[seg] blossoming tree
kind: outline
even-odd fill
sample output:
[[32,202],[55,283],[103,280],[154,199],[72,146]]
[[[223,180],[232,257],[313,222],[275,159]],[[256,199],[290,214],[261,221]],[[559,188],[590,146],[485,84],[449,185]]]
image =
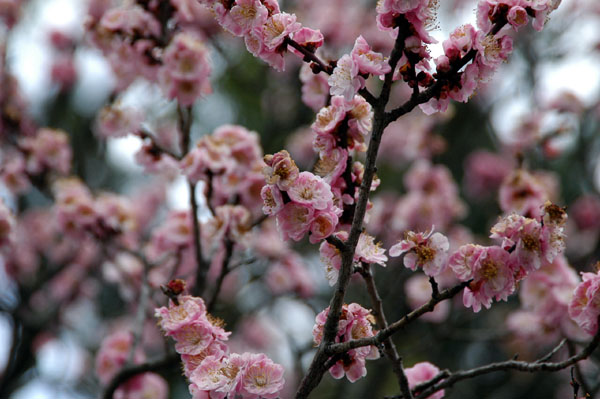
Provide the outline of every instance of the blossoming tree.
[[[84,397],[123,398],[265,398],[350,397],[439,398],[489,395],[499,371],[534,374],[526,383],[514,375],[495,397],[549,397],[593,397],[600,388],[594,352],[600,342],[600,271],[592,265],[599,255],[600,199],[586,175],[594,158],[600,107],[567,93],[540,103],[513,128],[512,140],[491,143],[484,133],[496,83],[512,53],[531,55],[533,41],[555,22],[549,19],[561,0],[488,0],[448,2],[457,8],[475,7],[475,24],[460,24],[438,43],[438,0],[380,0],[377,4],[344,1],[279,3],[275,0],[91,0],[86,3],[85,35],[78,37],[56,30],[47,35],[54,55],[50,75],[55,91],[42,118],[31,116],[8,57],[13,30],[28,2],[0,0],[3,28],[0,101],[1,178],[6,194],[0,205],[0,251],[4,273],[10,280],[0,298],[11,339],[0,383],[0,397],[7,397],[27,384],[48,342],[75,341],[83,360],[70,391]],[[79,71],[75,62],[79,49],[98,51],[111,69],[115,85],[92,117],[74,111]],[[143,172],[126,177],[106,160],[106,148],[127,136],[140,143],[134,159]],[[223,116],[210,98],[226,93],[241,112],[208,127],[205,121]],[[184,207],[173,207],[167,200],[176,181],[184,181]],[[536,384],[548,370],[562,375],[549,384]],[[563,168],[575,159],[580,163],[574,176]],[[591,15],[599,11],[593,3],[578,6]],[[284,147],[281,131],[296,130]],[[465,202],[454,179],[462,176]],[[312,319],[306,330],[298,309]],[[527,65],[535,76],[535,56]],[[562,197],[557,175],[566,183]],[[257,117],[252,107],[265,108]]]

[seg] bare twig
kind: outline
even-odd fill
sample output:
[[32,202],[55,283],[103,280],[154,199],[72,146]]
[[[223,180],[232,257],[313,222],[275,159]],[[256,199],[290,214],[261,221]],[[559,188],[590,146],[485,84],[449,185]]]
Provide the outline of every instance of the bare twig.
[[[539,361],[529,362],[512,360],[494,363],[464,371],[458,371],[450,374],[440,382],[433,385],[426,389],[420,391],[416,397],[418,399],[426,398],[440,390],[451,386],[459,381],[498,371],[516,370],[531,373],[543,371],[553,372],[561,370],[574,365],[581,360],[586,359],[597,347],[600,342],[600,329],[588,345],[580,352],[561,362],[551,362]],[[402,396],[398,396],[395,398],[402,398]]]
[[[370,268],[370,264],[366,263],[363,266],[361,274],[365,282],[368,293],[370,297],[373,308],[374,308],[372,313],[374,316],[380,329],[385,329],[389,327],[384,313],[382,300],[379,294],[372,274]],[[412,399],[412,395],[409,387],[408,380],[404,372],[402,361],[390,336],[383,341],[384,348],[384,352],[390,361],[401,391],[406,398]]]
[[372,337],[353,340],[342,343],[333,344],[327,349],[329,354],[342,353],[360,347],[373,345],[377,346],[384,342],[389,337],[403,328],[424,314],[432,311],[438,303],[451,298],[463,290],[471,281],[467,281],[449,289],[442,291],[437,298],[433,298],[423,305],[409,313],[383,330],[380,330],[376,335]]

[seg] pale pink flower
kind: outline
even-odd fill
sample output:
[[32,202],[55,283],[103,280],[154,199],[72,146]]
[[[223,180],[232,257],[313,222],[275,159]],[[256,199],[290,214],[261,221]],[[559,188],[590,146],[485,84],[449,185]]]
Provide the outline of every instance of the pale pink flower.
[[268,49],[274,49],[280,46],[286,37],[299,31],[302,27],[300,23],[296,22],[296,16],[293,14],[289,14],[284,12],[271,15],[271,16],[265,23],[262,28],[262,41]]
[[236,0],[235,5],[231,8],[228,20],[232,22],[223,26],[237,36],[242,36],[247,34],[251,30],[264,24],[267,20],[269,12],[265,6],[258,0]]
[[363,74],[384,75],[391,71],[391,68],[386,60],[381,53],[374,52],[363,37],[359,36],[355,41],[354,46],[350,55],[355,63],[358,65],[359,73]]
[[329,106],[320,109],[316,116],[316,120],[310,127],[319,135],[331,135],[339,126],[346,116],[347,106],[343,96],[335,96],[331,98]]
[[[293,34],[293,40],[305,48],[312,52],[322,46],[324,41],[324,37],[320,30],[314,30],[310,28],[306,27],[302,27],[300,30]],[[301,52],[292,47],[287,47],[290,51],[301,58],[305,57]]]
[[159,251],[172,251],[184,248],[192,244],[193,240],[192,220],[189,211],[171,211],[167,216],[165,222],[160,226],[153,230],[151,240],[152,245]]
[[164,69],[167,69],[169,74],[176,78],[188,80],[203,80],[207,79],[211,72],[211,64],[208,50],[201,38],[194,34],[186,32],[182,32],[175,35],[165,50],[162,59],[163,59]]
[[461,247],[449,260],[449,265],[460,280],[465,281],[473,279],[469,286],[465,288],[463,295],[463,304],[467,307],[472,307],[474,312],[479,312],[482,305],[489,309],[493,298],[497,300],[506,300],[508,296],[515,291],[515,275],[517,266],[507,251],[498,246],[484,247],[470,245]]
[[586,332],[591,335],[595,335],[598,330],[598,318],[600,315],[600,273],[582,273],[583,282],[578,285],[575,290],[571,301],[569,304],[569,316]]
[[320,259],[325,268],[325,274],[330,286],[334,286],[338,279],[339,273],[341,266],[341,253],[337,247],[325,241],[323,241],[319,247]]
[[1,179],[4,185],[14,194],[20,194],[25,192],[30,188],[31,184],[27,175],[25,159],[23,157],[20,153],[14,153],[14,155],[7,155],[0,168]]
[[193,355],[185,354],[181,354],[181,358],[183,365],[184,372],[185,376],[189,378],[193,372],[202,362],[207,357],[211,356],[217,359],[220,359],[229,354],[229,349],[226,344],[222,342],[213,340],[212,343],[201,352],[197,354]]
[[354,148],[361,151],[366,151],[366,147],[364,144],[364,137],[371,133],[373,114],[372,107],[362,96],[356,95],[351,102],[347,104],[348,110],[348,118],[349,116],[348,125],[349,126],[348,135],[352,140],[349,144],[350,149]]
[[350,55],[346,54],[339,59],[335,68],[332,74],[328,79],[328,83],[330,87],[330,94],[333,96],[343,96],[346,101],[351,101],[360,88],[364,87],[364,79],[359,74],[359,65],[354,61]]
[[309,237],[309,241],[314,244],[328,237],[333,234],[338,224],[338,216],[335,210],[331,208],[327,210],[315,212],[314,218],[311,224],[310,229],[311,233]]
[[513,49],[513,44],[511,36],[503,36],[499,37],[487,35],[482,31],[477,31],[474,47],[478,50],[475,60],[476,63],[485,67],[496,69],[500,64],[506,60]]
[[302,83],[302,99],[303,103],[315,111],[317,111],[326,105],[327,98],[329,95],[329,86],[327,82],[327,75],[323,72],[316,74],[313,73],[308,64],[304,63],[300,69],[300,79]]
[[331,187],[320,177],[306,171],[300,173],[291,186],[286,190],[291,200],[299,204],[310,206],[317,210],[323,210],[332,206],[333,196],[331,191]]
[[[409,388],[413,388],[421,383],[426,382],[432,379],[439,374],[440,370],[434,365],[428,362],[420,362],[411,367],[405,369],[405,374],[408,380]],[[442,399],[445,394],[445,390],[441,390],[427,397],[426,399]]]
[[181,325],[175,330],[169,332],[168,335],[172,337],[176,342],[175,349],[179,354],[196,355],[200,354],[206,350],[211,345],[214,340],[214,337],[212,333],[213,327],[205,318],[200,318]]
[[308,205],[299,204],[294,202],[288,202],[277,215],[277,225],[283,240],[291,239],[295,241],[299,241],[309,229],[314,218],[314,208]]
[[247,362],[242,379],[242,391],[251,395],[255,395],[266,399],[278,397],[279,393],[283,388],[285,381],[283,377],[284,370],[282,366],[275,363],[264,354],[247,354]]
[[417,233],[410,231],[407,233],[405,239],[391,247],[389,252],[391,256],[395,257],[406,253],[404,257],[404,265],[414,271],[419,267],[430,277],[440,274],[445,268],[448,255],[449,243],[448,239],[439,232],[433,234],[433,228],[429,232]]
[[177,299],[179,300],[179,305],[170,302],[168,307],[162,307],[155,310],[155,317],[159,317],[159,323],[162,329],[167,333],[171,333],[176,331],[187,324],[199,319],[203,318],[206,313],[206,308],[202,299],[197,297],[187,296],[181,296]]
[[19,147],[27,154],[26,161],[26,169],[29,174],[39,174],[45,171],[55,171],[63,175],[68,174],[71,164],[72,154],[68,136],[64,131],[45,128],[39,130],[33,138],[27,137],[20,140]]
[[314,293],[314,281],[300,257],[293,253],[288,253],[281,258],[276,263],[272,264],[267,273],[265,279],[267,285],[274,294],[277,295],[288,293],[294,293],[303,298],[311,297]]
[[113,395],[113,399],[167,399],[169,391],[167,381],[157,374],[148,372],[136,376],[128,380],[124,383],[120,385]]
[[118,106],[113,104],[102,108],[96,121],[96,125],[95,132],[102,138],[106,139],[110,137],[123,137],[129,134],[136,133],[140,127],[141,123],[144,119],[144,115],[138,110],[134,108]]
[[373,239],[375,238],[364,232],[359,236],[359,238],[355,252],[355,261],[359,262],[372,263],[376,263],[382,266],[386,266],[386,263],[388,259],[385,254],[385,249],[381,247],[381,243],[375,243]]
[[299,174],[299,170],[287,151],[282,150],[273,155],[265,155],[264,160],[267,166],[263,170],[266,180],[268,184],[275,184],[283,191],[287,190],[295,181]]
[[[358,304],[353,303],[348,305],[343,305],[337,333],[337,341],[344,342],[361,338],[372,337],[375,333],[372,328],[372,324],[374,324],[374,319],[369,310],[364,308]],[[350,382],[354,382],[366,375],[365,359],[376,359],[379,355],[378,350],[374,347],[363,347],[347,351],[348,359],[339,361],[328,370],[332,376],[337,379],[341,378],[345,375]],[[329,310],[328,307],[316,316],[316,323],[313,329],[313,337],[314,341],[317,345],[321,343],[323,336],[323,330]]]
[[131,346],[133,341],[133,337],[131,333],[127,331],[118,331],[104,338],[96,356],[95,372],[99,379],[103,384],[107,384],[125,364],[128,358]]
[[507,15],[508,23],[512,26],[517,30],[521,27],[527,24],[529,18],[527,12],[523,7],[515,5],[515,6],[511,7]]
[[267,184],[262,188],[261,193],[261,197],[263,200],[263,205],[262,210],[264,214],[269,215],[275,215],[283,208],[284,204],[281,192],[277,186]]

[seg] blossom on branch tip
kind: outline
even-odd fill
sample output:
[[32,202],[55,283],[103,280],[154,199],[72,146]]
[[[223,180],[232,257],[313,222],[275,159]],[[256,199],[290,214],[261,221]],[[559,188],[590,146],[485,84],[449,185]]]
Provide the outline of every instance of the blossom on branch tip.
[[351,101],[360,88],[364,87],[365,82],[363,77],[359,76],[359,66],[350,55],[346,54],[339,59],[335,68],[328,80],[330,88],[330,94],[333,96],[342,96],[347,101]]
[[405,239],[394,245],[389,250],[390,256],[396,257],[405,254],[404,259],[404,265],[408,268],[414,271],[417,267],[422,268],[425,273],[431,277],[437,276],[444,271],[448,257],[449,241],[444,235],[438,232],[433,233],[433,228],[428,232],[421,232],[417,233],[410,231],[406,234]]

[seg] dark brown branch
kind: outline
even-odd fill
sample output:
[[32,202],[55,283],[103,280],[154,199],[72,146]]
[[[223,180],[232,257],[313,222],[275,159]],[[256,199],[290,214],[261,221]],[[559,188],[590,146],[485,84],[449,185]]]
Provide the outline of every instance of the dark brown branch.
[[377,346],[383,343],[386,339],[406,326],[424,314],[433,311],[437,304],[445,300],[453,297],[460,292],[471,282],[469,280],[449,289],[442,291],[437,298],[432,298],[425,304],[409,313],[397,321],[388,326],[387,328],[380,331],[373,337],[359,339],[331,345],[328,349],[328,354],[342,353],[355,348],[374,345]]
[[[585,394],[591,394],[592,390],[584,377],[579,363],[575,363],[573,366],[575,371],[575,375],[579,384],[583,390]],[[569,356],[573,356],[576,352],[575,344],[569,342],[567,343],[569,354]]]
[[536,361],[537,362],[545,362],[551,359],[564,345],[567,341],[567,339],[563,339],[562,341],[547,354],[541,358]]
[[396,40],[395,45],[389,60],[391,71],[386,75],[380,96],[374,107],[374,123],[367,153],[365,169],[355,212],[349,236],[344,249],[341,253],[342,263],[333,297],[330,302],[328,316],[324,326],[323,340],[309,368],[308,372],[302,381],[296,395],[296,399],[307,398],[310,393],[319,383],[323,375],[327,370],[324,366],[329,357],[327,348],[335,339],[346,289],[353,271],[354,252],[361,232],[371,186],[375,171],[375,164],[379,146],[385,125],[385,107],[388,102],[391,89],[393,73],[402,53],[404,46],[404,38],[399,34]]
[[552,372],[564,369],[590,356],[600,343],[600,329],[588,345],[580,352],[561,362],[548,362],[542,361],[528,362],[512,360],[494,363],[464,371],[459,371],[452,373],[440,382],[429,388],[421,391],[416,397],[419,399],[428,397],[439,390],[450,387],[459,381],[498,371],[514,370],[531,373],[543,371]]
[[229,266],[230,261],[233,253],[234,241],[228,238],[226,238],[224,243],[225,247],[225,254],[224,259],[222,265],[221,271],[215,283],[215,287],[207,306],[207,312],[211,312],[215,306],[219,294],[224,280],[227,275],[231,270]]
[[[385,126],[411,111],[417,106],[427,102],[437,94],[443,85],[447,83],[449,77],[455,75],[466,65],[475,58],[477,51],[476,49],[471,49],[466,55],[459,59],[451,65],[450,71],[438,77],[438,78],[434,84],[425,90],[417,94],[414,93],[409,100],[399,107],[385,114]],[[488,35],[493,36],[499,32],[506,23],[506,21],[496,24]]]
[[323,61],[313,52],[296,42],[288,36],[284,38],[284,43],[300,52],[304,56],[303,60],[306,62],[313,62],[318,66],[319,70],[331,75],[334,69],[332,65],[327,64]]
[[[383,303],[379,294],[372,274],[370,268],[370,264],[364,263],[361,274],[365,282],[366,286],[373,308],[373,312],[372,313],[376,320],[378,328],[382,330],[388,328],[388,325],[383,308]],[[398,353],[396,348],[390,336],[383,341],[385,355],[390,360],[394,374],[395,374],[401,391],[406,398],[412,399],[412,395],[409,386],[408,381],[403,368],[402,359],[398,354]]]

